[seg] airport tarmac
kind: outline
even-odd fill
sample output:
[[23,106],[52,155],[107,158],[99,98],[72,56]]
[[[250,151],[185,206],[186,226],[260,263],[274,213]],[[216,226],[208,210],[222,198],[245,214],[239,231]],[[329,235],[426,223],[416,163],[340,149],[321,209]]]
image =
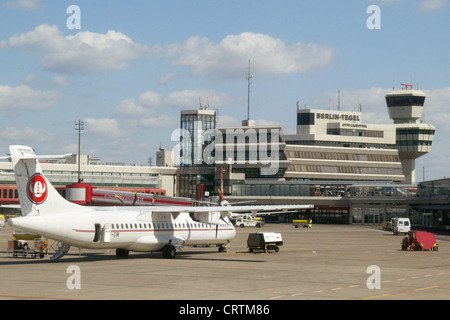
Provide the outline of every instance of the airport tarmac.
[[[48,255],[43,259],[15,258],[7,254],[7,241],[13,235],[10,226],[0,229],[0,299],[79,299],[83,300],[110,299],[183,300],[246,300],[389,300],[397,299],[408,300],[448,300],[450,296],[450,236],[438,236],[439,251],[401,251],[400,243],[403,236],[396,236],[377,227],[350,225],[314,225],[311,229],[295,228],[290,224],[267,224],[260,228],[237,228],[237,237],[232,240],[229,253],[218,253],[216,247],[196,248],[187,247],[173,259],[164,259],[160,253],[130,253],[129,259],[117,259],[114,250],[104,251],[82,250],[80,256],[77,248],[72,248],[66,256],[55,262],[50,262]],[[259,253],[248,253],[246,242],[249,232],[281,232],[284,243],[279,252]]]

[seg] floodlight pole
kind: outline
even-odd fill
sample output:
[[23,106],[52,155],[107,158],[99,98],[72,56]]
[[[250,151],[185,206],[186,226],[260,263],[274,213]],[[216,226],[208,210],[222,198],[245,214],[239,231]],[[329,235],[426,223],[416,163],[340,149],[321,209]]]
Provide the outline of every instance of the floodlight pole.
[[248,110],[247,115],[247,119],[249,122],[250,118],[250,94],[251,80],[253,77],[253,76],[250,71],[250,60],[248,60],[248,71],[247,75],[248,87],[248,95],[247,108]]
[[81,183],[81,169],[80,165],[81,153],[81,131],[84,130],[84,122],[80,120],[77,122],[75,122],[75,126],[78,126],[74,128],[74,129],[78,131],[78,161],[77,159],[78,167],[78,183]]

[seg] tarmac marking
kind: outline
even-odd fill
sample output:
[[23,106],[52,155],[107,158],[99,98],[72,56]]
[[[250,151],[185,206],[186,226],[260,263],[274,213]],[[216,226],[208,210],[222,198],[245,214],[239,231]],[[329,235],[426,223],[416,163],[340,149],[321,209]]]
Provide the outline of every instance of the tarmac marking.
[[293,293],[288,295],[292,296],[296,296],[303,295],[303,293]]
[[441,287],[448,286],[450,285],[450,283],[448,284],[437,285],[421,288],[404,291],[386,294],[369,297],[363,298],[360,300],[367,300],[379,298],[389,296],[397,295],[405,293],[410,293],[415,292],[432,289]]
[[61,298],[55,297],[51,297],[33,296],[15,295],[0,294],[0,297],[9,298],[28,299],[37,300],[35,299],[44,300],[76,300],[78,299]]
[[[379,298],[384,297],[406,293],[422,291],[450,285],[450,284],[437,285],[421,288],[404,291],[400,292],[384,294],[360,299],[361,300],[366,300]],[[286,294],[289,296],[298,296],[310,293],[311,294],[317,294],[322,293],[328,291],[335,291],[342,290],[342,287],[336,287],[327,289],[319,290],[314,290],[306,292],[302,292]],[[433,274],[429,274],[421,276],[412,276],[408,279],[413,279],[424,278],[433,276]],[[381,282],[388,283],[394,281],[403,281],[407,278],[398,278],[393,280],[385,280]],[[362,286],[358,284],[349,285],[345,286],[347,288],[356,288]],[[283,298],[283,295],[269,297],[266,299],[279,299]],[[441,272],[434,275],[443,275],[448,273]]]

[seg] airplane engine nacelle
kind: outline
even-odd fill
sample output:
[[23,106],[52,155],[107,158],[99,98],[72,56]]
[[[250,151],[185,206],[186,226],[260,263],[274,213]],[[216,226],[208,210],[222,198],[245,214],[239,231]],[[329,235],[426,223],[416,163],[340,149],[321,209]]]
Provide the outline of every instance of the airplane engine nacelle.
[[221,215],[221,213],[219,212],[197,212],[195,213],[194,214],[194,219],[202,223],[211,224],[212,224],[216,225],[220,223]]

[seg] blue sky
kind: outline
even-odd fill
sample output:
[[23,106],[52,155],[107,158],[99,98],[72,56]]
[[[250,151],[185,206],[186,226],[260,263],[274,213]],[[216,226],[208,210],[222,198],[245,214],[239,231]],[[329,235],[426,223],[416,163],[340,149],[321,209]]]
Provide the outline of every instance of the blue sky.
[[[400,83],[413,83],[428,94],[424,110],[425,121],[434,125],[437,130],[431,153],[416,161],[417,180],[422,181],[422,166],[427,180],[450,176],[448,165],[450,161],[449,141],[450,67],[449,58],[450,0],[308,0],[258,1],[254,0],[226,1],[205,0],[137,1],[81,1],[7,0],[0,3],[0,152],[6,153],[8,145],[17,143],[31,145],[40,153],[77,152],[77,133],[74,129],[74,122],[81,118],[86,124],[82,136],[82,152],[99,157],[105,162],[118,161],[145,165],[160,146],[170,150],[177,143],[170,140],[170,135],[179,125],[180,110],[198,108],[200,101],[218,111],[220,125],[238,125],[247,115],[247,86],[246,75],[249,58],[252,67],[251,118],[262,124],[281,124],[285,133],[295,133],[296,101],[311,108],[337,109],[337,91],[341,91],[341,110],[356,111],[359,104],[363,104],[363,123],[393,123],[388,117],[384,97],[393,87],[400,88]],[[80,9],[81,29],[69,29],[67,7],[77,5]],[[366,22],[373,14],[366,11],[371,4],[380,7],[380,29],[369,29]]]

